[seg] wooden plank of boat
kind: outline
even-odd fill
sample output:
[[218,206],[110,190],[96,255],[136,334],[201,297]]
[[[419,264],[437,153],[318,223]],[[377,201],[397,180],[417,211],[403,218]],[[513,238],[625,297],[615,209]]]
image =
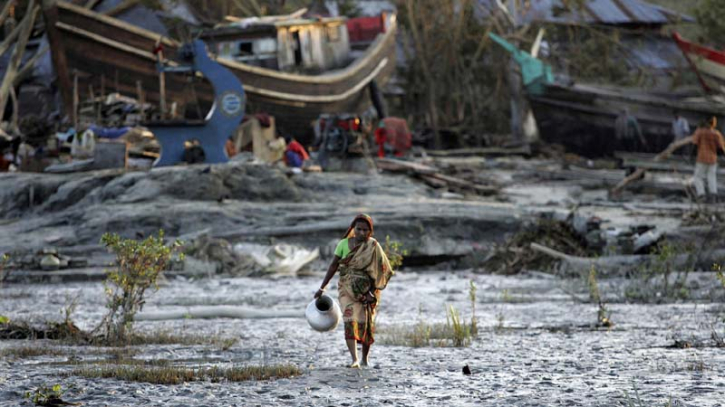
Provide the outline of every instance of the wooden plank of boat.
[[673,37],[677,44],[699,76],[706,90],[713,90],[721,92],[725,92],[725,52],[720,51],[701,45],[687,41],[675,32]]
[[[377,80],[382,86],[393,73],[395,68],[395,23],[393,18],[391,28],[377,39],[361,58],[346,68],[316,76],[310,76],[280,72],[219,59],[219,62],[231,69],[241,80],[248,94],[248,102],[251,107],[276,115],[280,125],[287,129],[303,126],[307,130],[310,122],[323,112],[360,112],[371,105],[365,89],[372,80]],[[158,39],[165,46],[164,54],[172,59],[180,45],[175,41],[116,19],[96,13],[68,3],[54,0],[46,1],[55,4],[58,16],[53,25],[56,39],[65,46],[58,47],[55,53],[65,56],[65,62],[53,60],[59,72],[66,72],[66,77],[74,70],[91,74],[88,78],[82,78],[79,87],[86,88],[92,83],[97,90],[103,78],[109,79],[107,83],[120,92],[132,96],[136,94],[137,84],[140,80],[149,102],[157,102],[159,96],[155,57],[152,51]],[[173,79],[174,75],[168,75],[167,82],[168,97],[183,104],[192,103],[183,78]],[[201,103],[208,109],[213,102],[209,85],[202,84],[196,90]],[[67,87],[60,88],[67,93]]]

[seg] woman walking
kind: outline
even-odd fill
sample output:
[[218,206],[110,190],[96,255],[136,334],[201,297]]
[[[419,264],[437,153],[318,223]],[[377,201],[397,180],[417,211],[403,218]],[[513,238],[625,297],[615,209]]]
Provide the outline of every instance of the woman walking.
[[[373,221],[370,216],[361,214],[355,217],[342,240],[337,245],[334,257],[320,288],[313,297],[319,298],[334,275],[339,269],[340,275],[338,284],[339,300],[342,309],[346,343],[352,358],[351,368],[357,368],[368,365],[371,345],[374,341],[374,320],[381,293],[394,273],[385,252],[377,241],[373,238]],[[362,364],[358,359],[356,343],[362,343]]]

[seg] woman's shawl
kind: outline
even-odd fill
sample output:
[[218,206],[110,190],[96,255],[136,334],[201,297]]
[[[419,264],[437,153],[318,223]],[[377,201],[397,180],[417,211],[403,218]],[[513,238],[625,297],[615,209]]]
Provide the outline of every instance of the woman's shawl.
[[380,245],[374,238],[370,237],[367,241],[355,247],[347,257],[340,262],[344,266],[352,270],[358,270],[365,271],[372,280],[374,284],[374,288],[378,290],[382,290],[386,288],[389,279],[394,275],[394,271],[390,265],[389,259]]

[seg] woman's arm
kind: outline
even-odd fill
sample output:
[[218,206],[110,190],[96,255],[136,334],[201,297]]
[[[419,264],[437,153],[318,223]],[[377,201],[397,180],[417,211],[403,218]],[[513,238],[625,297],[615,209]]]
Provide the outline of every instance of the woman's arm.
[[335,255],[329,267],[325,277],[321,285],[319,290],[315,293],[314,298],[319,298],[323,293],[325,288],[336,272],[338,268],[341,258],[339,256]]

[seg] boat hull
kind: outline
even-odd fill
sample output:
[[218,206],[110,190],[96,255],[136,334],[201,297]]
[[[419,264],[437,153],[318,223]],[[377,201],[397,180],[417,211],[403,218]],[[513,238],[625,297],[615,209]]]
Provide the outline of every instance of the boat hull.
[[625,107],[638,121],[647,145],[635,147],[634,151],[657,153],[663,150],[673,141],[672,122],[676,111],[688,120],[693,133],[698,123],[714,115],[718,117],[725,117],[725,106],[709,99],[677,97],[667,98],[659,95],[621,91],[615,89],[584,85],[571,87],[554,85],[548,87],[543,96],[530,96],[529,100],[542,137],[547,142],[564,145],[568,151],[588,157],[612,156],[615,150],[633,150],[615,138],[615,120]]
[[[97,94],[102,88],[107,93],[115,91],[136,98],[141,88],[147,102],[158,104],[160,97],[160,84],[155,50],[159,43],[163,49],[163,56],[173,65],[180,44],[139,27],[63,2],[58,2],[55,14],[46,12],[46,18],[56,29],[51,31],[57,37],[53,51],[57,74],[66,76],[65,83],[71,83],[77,75],[79,94],[86,95],[91,86]],[[285,73],[222,59],[217,61],[229,69],[242,81],[251,112],[265,112],[275,116],[277,125],[292,135],[310,134],[310,123],[322,113],[336,113],[341,112],[360,113],[371,106],[367,88],[373,80],[383,86],[395,71],[395,25],[374,42],[362,57],[346,68],[314,76]],[[169,107],[175,102],[179,112],[195,112],[200,105],[203,117],[211,107],[213,100],[213,90],[207,81],[195,77],[193,88],[189,83],[189,78],[181,74],[166,74],[166,102]],[[61,86],[66,111],[72,116],[67,101],[72,100],[72,89]]]
[[690,42],[684,39],[678,34],[674,32],[673,37],[677,44],[692,66],[697,72],[706,90],[721,93],[725,93],[725,52],[718,51],[714,49]]

